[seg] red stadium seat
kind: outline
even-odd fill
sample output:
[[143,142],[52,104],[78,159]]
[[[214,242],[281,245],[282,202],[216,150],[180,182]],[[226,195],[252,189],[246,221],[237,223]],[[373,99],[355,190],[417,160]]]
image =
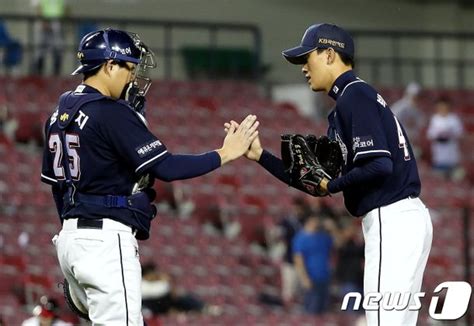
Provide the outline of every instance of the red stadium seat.
[[11,274],[20,274],[26,271],[27,262],[24,256],[21,256],[21,254],[17,255],[19,256],[8,255],[4,255],[0,256],[0,264],[2,271]]
[[[181,182],[185,193],[193,199],[196,208],[189,219],[180,219],[169,213],[152,222],[152,236],[149,241],[141,243],[141,260],[154,260],[165,270],[173,274],[183,287],[204,296],[206,301],[224,305],[224,315],[215,318],[211,316],[190,316],[185,322],[195,325],[228,324],[325,325],[351,325],[354,321],[337,314],[329,314],[324,317],[307,316],[292,310],[281,314],[272,312],[256,301],[257,294],[266,289],[276,290],[280,283],[278,267],[251,253],[249,242],[264,243],[264,231],[266,219],[277,220],[291,207],[291,199],[298,191],[286,187],[256,164],[241,158],[212,174]],[[327,121],[313,121],[300,115],[292,104],[279,104],[263,97],[257,85],[230,81],[160,81],[151,87],[147,116],[151,128],[172,152],[185,152],[198,153],[221,145],[223,136],[222,123],[231,119],[239,120],[249,113],[257,114],[261,123],[261,139],[266,148],[279,155],[279,133],[290,132],[324,134]],[[10,283],[24,281],[34,296],[56,290],[54,279],[62,277],[50,238],[60,227],[49,187],[39,182],[38,173],[41,162],[41,150],[31,151],[0,144],[0,204],[1,210],[0,231],[6,255],[0,255],[0,314],[4,306],[18,308],[10,299],[1,300]],[[445,91],[458,99],[467,135],[463,140],[462,146],[467,178],[459,183],[449,182],[432,173],[430,165],[424,156],[418,162],[423,185],[422,199],[432,211],[434,227],[433,246],[425,277],[425,288],[436,286],[440,278],[460,278],[462,274],[461,255],[463,244],[460,234],[463,230],[461,208],[468,204],[474,209],[474,197],[470,188],[474,180],[473,132],[474,128],[474,91]],[[5,94],[0,96],[0,103],[6,103],[14,109],[12,113],[20,120],[19,141],[41,140],[41,129],[45,116],[50,113],[63,87],[74,85],[77,81],[72,79],[56,80],[32,78],[21,79],[13,77],[4,83]],[[209,235],[202,231],[200,224],[220,221],[222,213],[238,218],[242,228],[240,235],[231,241],[220,235]],[[337,211],[346,214],[342,196],[337,195],[324,200]],[[30,242],[27,247],[28,255],[14,256],[25,251],[18,243],[18,235],[25,230],[30,233]],[[400,97],[403,90],[396,88],[381,91],[389,104]],[[425,112],[431,113],[431,99],[440,94],[439,90],[429,90],[422,105]],[[158,325],[184,324],[175,316],[150,320]],[[423,137],[419,142],[425,153],[429,153],[429,143]],[[14,315],[7,315],[10,325],[20,324]],[[18,88],[23,90],[21,99],[15,95]],[[48,276],[44,278],[32,276],[33,272]]]
[[54,282],[49,274],[28,274],[23,277],[23,281],[25,289],[25,295],[26,303],[31,305],[37,303],[40,297],[46,294],[50,293],[55,290],[58,290],[53,288]]

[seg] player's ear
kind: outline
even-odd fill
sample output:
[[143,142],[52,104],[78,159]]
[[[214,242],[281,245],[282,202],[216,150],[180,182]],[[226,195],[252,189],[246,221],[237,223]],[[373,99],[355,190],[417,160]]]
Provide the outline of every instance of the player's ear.
[[114,68],[113,60],[109,60],[103,65],[104,68],[104,72],[107,74],[105,75],[110,75],[112,71]]
[[336,57],[336,53],[334,49],[333,48],[329,48],[326,50],[327,58],[327,64],[329,65],[333,63],[334,63]]

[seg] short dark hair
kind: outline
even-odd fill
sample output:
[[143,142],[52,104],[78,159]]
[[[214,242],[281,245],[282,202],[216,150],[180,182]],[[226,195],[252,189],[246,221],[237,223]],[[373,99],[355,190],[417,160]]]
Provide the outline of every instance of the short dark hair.
[[[97,74],[98,72],[106,62],[105,60],[102,64],[95,68],[89,71],[84,72],[83,74],[84,78],[83,79],[84,81],[93,76]],[[113,61],[112,64],[116,64],[120,66],[121,67],[128,67],[125,61]]]
[[102,64],[97,67],[91,70],[87,71],[86,70],[83,74],[84,77],[83,78],[84,81],[93,76],[97,74],[100,69],[102,68],[103,64]]
[[339,55],[341,59],[341,60],[345,65],[350,66],[353,68],[355,67],[355,63],[353,58],[346,54],[338,51],[336,51]]
[[[340,52],[334,49],[333,50],[337,53],[338,53],[341,59],[341,60],[345,65],[350,66],[354,69],[355,65],[354,59],[345,53]],[[319,54],[328,49],[326,48],[319,48],[317,49],[316,50],[318,54]]]
[[451,98],[446,95],[442,95],[440,96],[436,99],[436,103],[442,103],[450,106],[451,104],[452,106],[452,102]]
[[142,276],[146,275],[150,273],[153,273],[157,271],[157,265],[153,262],[147,262],[142,265]]

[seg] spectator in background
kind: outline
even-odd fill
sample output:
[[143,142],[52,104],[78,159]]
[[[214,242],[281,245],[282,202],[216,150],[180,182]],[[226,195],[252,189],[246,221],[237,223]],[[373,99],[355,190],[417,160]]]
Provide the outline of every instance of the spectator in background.
[[208,305],[195,296],[189,293],[179,293],[174,286],[170,275],[166,273],[159,271],[154,263],[147,263],[142,266],[142,282],[141,286],[142,296],[142,306],[144,317],[148,314],[156,315],[165,314],[173,312],[202,312],[212,314],[220,314],[220,308],[212,305]]
[[284,257],[280,269],[282,285],[282,298],[285,303],[289,303],[292,302],[296,293],[298,284],[298,278],[294,264],[293,255],[293,245],[292,243],[295,236],[300,230],[303,222],[310,214],[310,209],[303,197],[294,197],[292,204],[292,209],[288,216],[283,218],[278,225],[279,233],[285,247]]
[[[341,302],[345,295],[350,292],[357,292],[363,295],[364,251],[364,244],[362,236],[360,232],[360,221],[352,218],[348,216],[348,223],[342,230],[341,244],[337,251],[336,279],[338,280],[341,298]],[[347,311],[353,311],[353,302],[350,302]]]
[[24,321],[20,326],[73,326],[73,324],[61,320],[58,315],[59,309],[58,304],[56,300],[47,298],[45,295],[40,298],[40,304],[36,306],[33,310],[33,314],[34,316]]
[[10,75],[13,71],[14,67],[18,66],[21,63],[23,52],[22,46],[19,41],[11,36],[4,21],[0,19],[0,48],[3,48],[3,55],[1,59],[6,75]]
[[454,177],[454,173],[460,162],[461,158],[459,147],[459,140],[463,133],[463,127],[461,121],[457,115],[451,112],[452,105],[449,99],[445,97],[440,97],[435,104],[436,113],[431,118],[427,132],[427,136],[431,143],[432,165],[434,169],[446,175],[446,177]]
[[176,182],[172,183],[164,182],[156,180],[153,188],[157,194],[157,198],[156,202],[157,206],[159,212],[166,213],[170,213],[178,216],[182,218],[188,218],[194,210],[194,204],[191,199],[186,197],[180,183]]
[[425,118],[423,113],[419,108],[419,104],[421,88],[419,84],[415,82],[412,82],[407,85],[402,98],[401,98],[390,106],[392,111],[399,121],[404,127],[410,139],[413,140],[415,148],[414,149],[416,154],[419,155],[419,141],[422,129],[425,124]]
[[333,219],[327,218],[323,220],[315,215],[310,215],[304,223],[303,229],[298,232],[293,241],[293,250],[295,267],[300,281],[304,289],[304,308],[307,313],[314,314],[322,314],[327,310],[330,297],[329,287],[331,278],[330,265],[330,255],[335,243],[339,244],[341,240],[341,235]]
[[331,205],[331,202],[327,199],[330,197],[319,197],[307,196],[308,200],[307,201],[309,205],[309,214],[315,214],[319,216],[329,217],[335,219],[339,216],[338,215]]
[[17,120],[12,118],[10,115],[6,101],[5,97],[0,94],[0,144],[12,145],[14,138],[15,132],[18,126]]
[[53,75],[56,76],[60,75],[62,63],[62,53],[63,35],[61,19],[65,17],[67,9],[66,0],[31,0],[31,3],[39,17],[39,18],[34,25],[34,37],[35,47],[31,72],[32,74],[43,75],[45,63],[45,59],[50,51],[52,52],[53,66]]

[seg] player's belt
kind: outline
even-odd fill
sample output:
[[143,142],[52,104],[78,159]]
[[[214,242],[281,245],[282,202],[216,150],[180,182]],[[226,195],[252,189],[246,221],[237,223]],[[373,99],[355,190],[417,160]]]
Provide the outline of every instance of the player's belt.
[[77,221],[77,228],[80,229],[102,229],[103,227],[103,220],[101,219],[92,219],[82,218],[78,218]]
[[135,236],[137,231],[136,228],[129,226],[117,221],[107,218],[102,219],[102,218],[95,219],[87,218],[69,218],[63,221],[63,229],[67,230],[82,229],[96,229],[100,230],[104,229],[109,230],[123,231],[127,231],[132,232]]

